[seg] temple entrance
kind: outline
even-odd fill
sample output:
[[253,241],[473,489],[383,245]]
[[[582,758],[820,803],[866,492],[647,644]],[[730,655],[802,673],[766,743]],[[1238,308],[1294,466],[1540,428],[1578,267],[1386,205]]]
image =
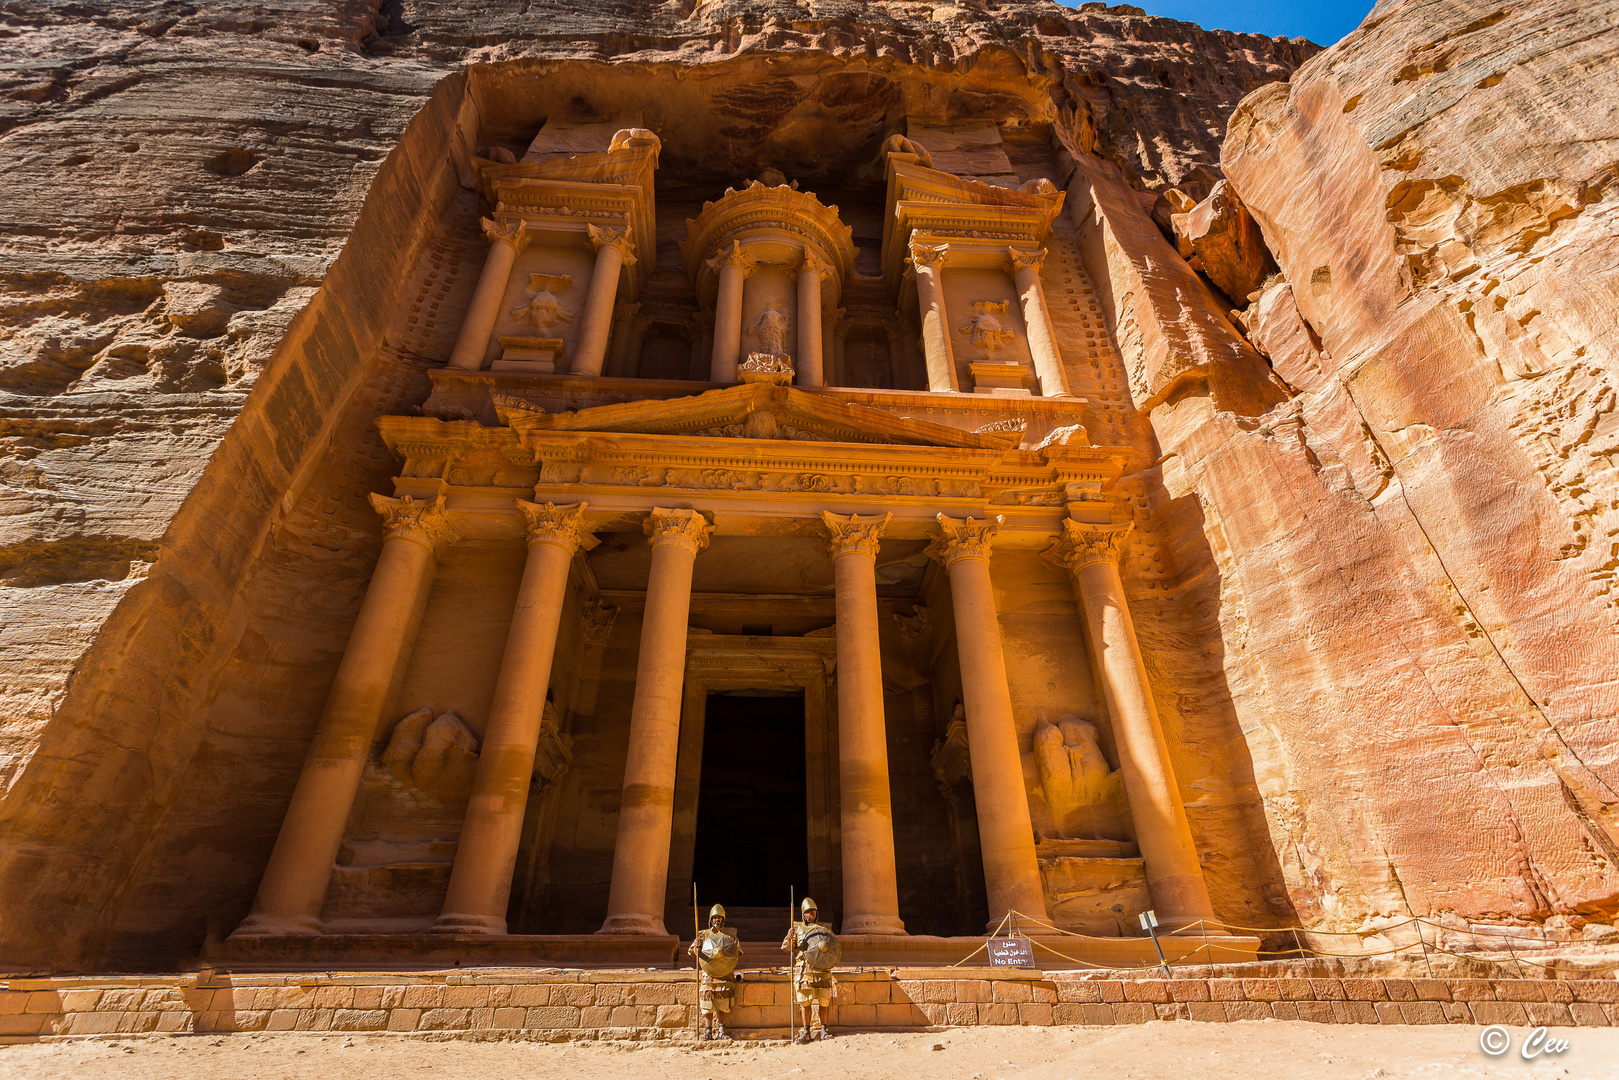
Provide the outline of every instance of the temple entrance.
[[808,878],[805,692],[754,691],[714,693],[707,697],[697,812],[693,873],[704,907],[717,900],[729,907],[787,909],[790,888],[802,897]]

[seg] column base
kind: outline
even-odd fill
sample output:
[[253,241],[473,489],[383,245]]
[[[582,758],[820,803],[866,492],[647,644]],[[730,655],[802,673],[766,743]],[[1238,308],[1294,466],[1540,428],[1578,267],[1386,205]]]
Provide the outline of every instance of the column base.
[[230,936],[231,938],[261,936],[317,936],[323,933],[323,925],[320,919],[305,915],[279,915],[263,913],[250,913]]
[[907,935],[904,924],[896,915],[857,915],[844,917],[839,931],[840,935]]
[[506,919],[502,917],[451,913],[444,913],[437,918],[430,932],[449,934],[481,934],[504,935],[508,932]]
[[668,936],[662,919],[650,916],[633,914],[609,915],[597,934],[606,935],[641,935]]

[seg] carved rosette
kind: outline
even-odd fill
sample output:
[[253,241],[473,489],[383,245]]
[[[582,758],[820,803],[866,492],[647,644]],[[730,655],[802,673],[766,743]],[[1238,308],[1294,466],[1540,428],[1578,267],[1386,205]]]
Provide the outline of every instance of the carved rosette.
[[672,509],[654,508],[644,524],[644,530],[652,547],[671,545],[684,547],[694,555],[704,549],[708,544],[714,527],[698,511],[686,509]]
[[410,496],[393,498],[374,493],[368,495],[372,508],[383,518],[385,543],[400,539],[417,544],[436,554],[461,539],[461,535],[450,522],[445,509],[446,498],[442,494],[430,502],[420,502]]
[[585,605],[583,616],[583,639],[586,644],[598,646],[605,645],[609,638],[620,609],[607,606],[598,601],[591,601]]
[[863,520],[857,515],[838,515],[822,510],[820,517],[829,535],[827,550],[833,560],[852,554],[860,554],[874,560],[882,534],[893,515],[885,514],[879,519],[874,516]]
[[991,547],[999,526],[1004,519],[999,514],[991,520],[955,519],[941,513],[936,515],[938,527],[926,552],[929,557],[939,559],[947,567],[962,559],[977,559],[988,562],[991,556]]
[[1116,565],[1132,526],[1130,522],[1118,525],[1083,525],[1069,518],[1062,521],[1062,530],[1041,557],[1047,561],[1076,573],[1088,566],[1104,563]]
[[949,252],[949,244],[929,245],[913,241],[909,246],[910,261],[918,269],[942,269],[947,259]]
[[727,266],[733,265],[741,267],[745,275],[751,275],[757,268],[757,262],[742,250],[739,240],[733,240],[729,248],[723,248],[706,261],[706,265],[718,275]]
[[514,499],[514,503],[525,519],[528,546],[539,544],[551,544],[565,549],[571,553],[579,547],[590,534],[583,528],[583,517],[587,504],[583,502],[559,507],[552,503],[538,504]]
[[483,232],[489,243],[504,242],[511,246],[515,252],[521,252],[528,242],[528,234],[526,230],[526,222],[521,220],[501,222],[486,217],[480,219]]
[[589,239],[593,249],[599,252],[603,247],[612,247],[619,251],[625,265],[634,265],[637,261],[633,251],[631,231],[628,227],[617,230],[604,228],[590,223],[587,227]]
[[1040,269],[1047,254],[1047,249],[1037,249],[1033,250],[1014,248],[1008,248],[1010,262],[1013,272],[1032,269],[1036,271]]

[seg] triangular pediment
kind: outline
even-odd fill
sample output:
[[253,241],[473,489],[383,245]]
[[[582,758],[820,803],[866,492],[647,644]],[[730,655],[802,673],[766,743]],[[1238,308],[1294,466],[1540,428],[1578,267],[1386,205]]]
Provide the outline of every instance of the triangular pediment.
[[972,432],[863,406],[785,386],[751,382],[682,398],[638,401],[593,407],[573,412],[545,413],[512,399],[495,401],[502,421],[518,432],[581,432],[798,441],[1004,450],[1019,441],[1017,432]]

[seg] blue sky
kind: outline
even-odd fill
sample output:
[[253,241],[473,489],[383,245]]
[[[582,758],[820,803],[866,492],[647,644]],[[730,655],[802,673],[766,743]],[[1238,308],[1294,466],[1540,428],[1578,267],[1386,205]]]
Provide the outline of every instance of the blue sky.
[[[1267,0],[1123,0],[1141,8],[1150,14],[1193,22],[1206,28],[1261,33],[1270,36],[1305,37],[1323,46],[1331,45],[1359,25],[1371,8],[1372,0]],[[1074,0],[1062,0],[1076,7]]]

